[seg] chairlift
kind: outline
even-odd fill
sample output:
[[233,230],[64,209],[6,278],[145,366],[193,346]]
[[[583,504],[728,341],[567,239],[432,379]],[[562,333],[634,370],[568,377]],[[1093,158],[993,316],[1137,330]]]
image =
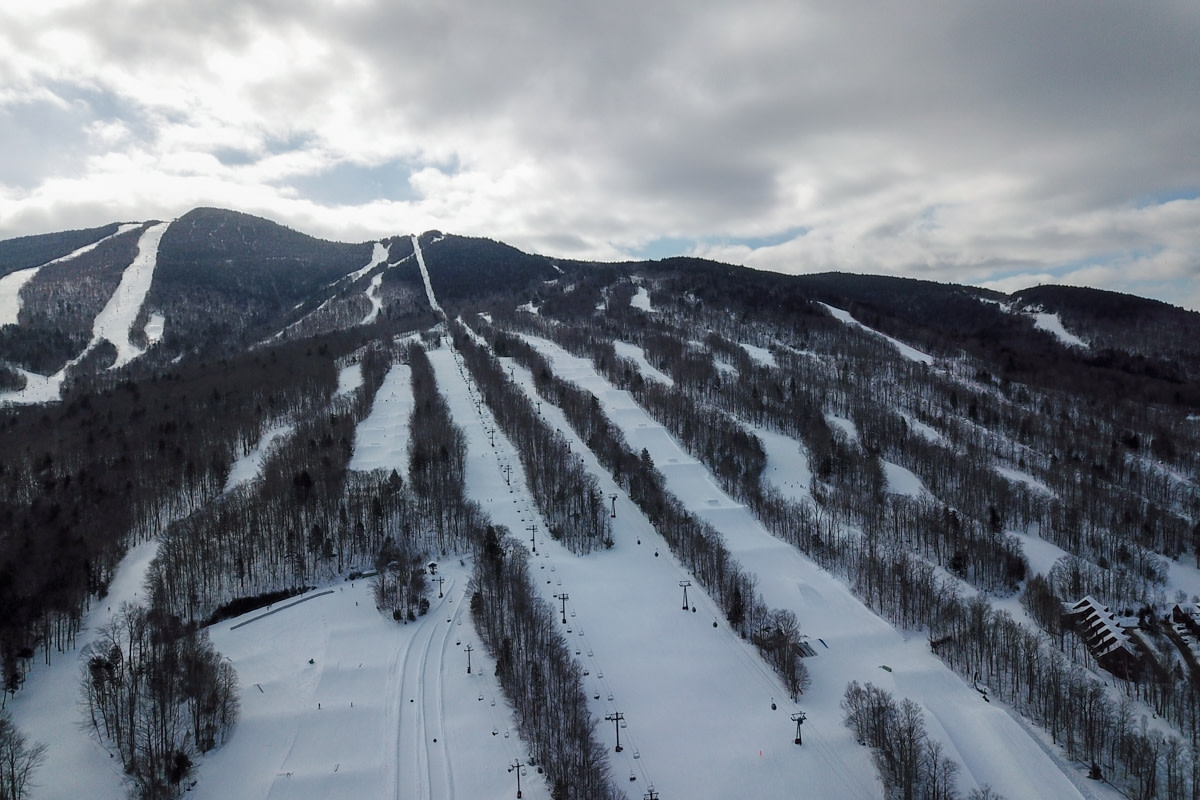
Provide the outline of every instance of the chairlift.
[[581,651],[582,650],[578,649],[574,652],[577,656],[581,655]]
[[628,727],[627,722],[624,718],[620,722],[620,726],[622,729],[626,729]]
[[481,692],[478,697],[478,700],[481,701],[484,699],[482,692]]
[[576,613],[573,609],[570,614],[571,617],[575,617],[576,615]]
[[640,759],[640,751],[635,747],[634,751],[633,752],[633,758],[636,759]]
[[588,656],[591,657],[593,656],[593,652],[591,648],[589,648],[588,651]]
[[494,698],[492,698],[490,704],[490,705],[494,707],[496,704],[496,702]]
[[510,738],[510,730],[506,729],[504,733],[504,738]]
[[499,733],[498,729],[494,727],[492,731],[492,736],[497,736]]
[[609,692],[607,696],[608,701],[610,701],[610,702],[614,700],[614,696],[612,692]]
[[597,674],[598,679],[603,679],[604,675],[602,671],[599,671]]
[[634,783],[637,779],[635,773],[631,770],[630,776],[629,777],[629,781]]

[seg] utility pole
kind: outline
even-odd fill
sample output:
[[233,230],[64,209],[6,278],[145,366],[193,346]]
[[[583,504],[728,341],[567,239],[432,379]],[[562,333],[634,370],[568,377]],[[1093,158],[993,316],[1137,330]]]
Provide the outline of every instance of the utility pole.
[[532,552],[536,555],[537,554],[536,545],[536,538],[537,524],[532,524],[525,529],[530,531],[531,533]]
[[618,495],[616,494],[611,494],[610,498],[612,502],[612,507],[611,518],[616,518],[616,510],[615,505]]
[[615,752],[622,752],[623,749],[620,743],[619,736],[620,724],[624,719],[624,714],[618,711],[605,716],[605,721],[612,721],[615,723],[616,737],[616,743]]
[[471,662],[470,655],[471,657],[472,648],[470,644],[468,644],[465,649],[468,657],[467,673],[471,675]]
[[801,724],[806,720],[806,715],[803,711],[791,713],[791,719],[796,722],[796,736],[793,742],[797,745],[802,745],[801,730]]
[[687,597],[687,589],[692,583],[688,580],[681,580],[678,585],[683,588],[683,610],[686,611],[689,609],[689,605]]
[[518,799],[522,798],[521,783],[520,784],[522,764],[519,759],[515,759],[508,769],[509,772],[516,772],[517,778],[517,792],[516,796]]
[[443,597],[443,585],[445,580],[444,576],[440,576],[436,579],[439,584],[439,598]]
[[565,611],[565,604],[569,597],[570,596],[566,593],[552,595],[555,599],[559,599],[562,603],[562,623],[566,625],[567,621]]

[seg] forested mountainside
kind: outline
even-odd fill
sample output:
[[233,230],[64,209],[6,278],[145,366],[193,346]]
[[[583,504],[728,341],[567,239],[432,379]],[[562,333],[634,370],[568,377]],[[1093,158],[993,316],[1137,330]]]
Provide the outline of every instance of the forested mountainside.
[[[873,755],[880,793],[942,798],[989,796],[965,746],[953,749],[950,721],[924,729],[932,700],[914,684],[865,682],[837,673],[807,630],[833,613],[779,587],[796,581],[755,556],[706,492],[721,493],[791,557],[837,577],[864,611],[923,643],[942,669],[1034,725],[1058,748],[1054,763],[1073,781],[1105,781],[1133,797],[1198,797],[1200,788],[1200,315],[1141,298],[1067,287],[1034,287],[1013,295],[898,278],[836,274],[786,276],[694,259],[595,264],[526,254],[499,242],[430,232],[356,244],[330,243],[239,213],[200,208],[168,224],[134,223],[0,242],[0,657],[6,698],[17,698],[57,663],[77,663],[94,734],[112,745],[138,797],[176,797],[237,725],[238,676],[206,638],[210,625],[311,589],[374,574],[373,602],[397,626],[422,619],[438,587],[430,561],[459,563],[471,573],[470,622],[487,651],[545,795],[556,797],[627,797],[597,727],[608,712],[579,647],[566,638],[567,594],[543,598],[536,545],[546,536],[573,559],[596,561],[630,546],[615,510],[626,498],[736,640],[741,638],[790,702],[833,710]],[[505,479],[524,482],[537,522],[515,532],[467,474],[472,449],[501,439],[517,453]],[[96,632],[82,628],[132,546],[156,541],[140,607],[121,610]],[[659,463],[611,398],[619,392],[693,459],[711,490],[681,488],[677,463]],[[387,433],[368,434],[365,420],[398,392],[411,399],[398,460],[386,467],[362,459]],[[469,398],[445,384],[448,364]]]

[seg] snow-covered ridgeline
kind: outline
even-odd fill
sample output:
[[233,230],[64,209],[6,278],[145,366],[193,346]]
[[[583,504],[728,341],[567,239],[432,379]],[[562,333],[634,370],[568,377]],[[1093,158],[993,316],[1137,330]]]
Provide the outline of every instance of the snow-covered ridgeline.
[[933,357],[881,332],[864,325],[855,319],[847,312],[824,303],[819,303],[834,317],[845,324],[857,327],[890,343],[895,347],[901,356],[908,360],[919,363],[931,364],[935,361]]
[[432,310],[439,314],[444,314],[443,310],[437,302],[431,283],[428,271],[423,256],[417,235],[411,236],[413,246],[427,295],[428,301]]
[[146,295],[150,289],[156,265],[159,242],[171,223],[160,223],[147,229],[139,239],[137,256],[123,272],[121,281],[116,291],[94,321],[92,342],[89,346],[88,351],[106,339],[117,348],[117,359],[110,368],[121,367],[145,352],[129,340],[133,324],[140,312]]
[[0,327],[11,324],[18,324],[18,319],[22,304],[19,294],[24,287],[43,267],[71,260],[90,252],[103,243],[139,227],[139,223],[126,223],[120,225],[117,231],[90,244],[77,249],[70,253],[40,265],[16,271],[0,278]]

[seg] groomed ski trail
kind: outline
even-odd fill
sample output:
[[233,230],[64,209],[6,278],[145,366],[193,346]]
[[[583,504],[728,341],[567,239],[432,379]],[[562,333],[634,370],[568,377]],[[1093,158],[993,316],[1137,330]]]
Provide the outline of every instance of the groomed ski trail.
[[411,236],[414,250],[427,294],[428,301],[432,310],[438,314],[444,317],[444,311],[438,303],[435,296],[418,238],[415,234]]

